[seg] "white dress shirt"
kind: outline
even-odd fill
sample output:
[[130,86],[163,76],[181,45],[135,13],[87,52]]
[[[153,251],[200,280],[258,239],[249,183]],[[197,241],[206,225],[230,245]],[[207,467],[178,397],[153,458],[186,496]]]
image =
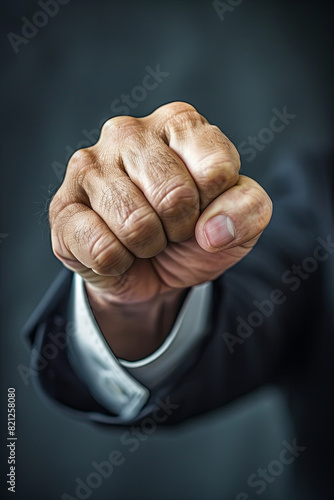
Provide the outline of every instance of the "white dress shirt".
[[152,354],[145,358],[131,362],[116,358],[106,341],[95,320],[87,298],[84,282],[80,276],[75,274],[73,281],[69,311],[69,319],[74,323],[75,327],[68,340],[69,344],[70,359],[79,377],[84,380],[90,392],[97,401],[111,412],[119,416],[122,421],[131,420],[135,418],[146,403],[150,395],[150,390],[156,390],[164,384],[170,375],[174,373],[191,354],[200,340],[205,336],[207,319],[212,293],[212,283],[208,282],[192,288],[186,298],[170,333],[161,346]]

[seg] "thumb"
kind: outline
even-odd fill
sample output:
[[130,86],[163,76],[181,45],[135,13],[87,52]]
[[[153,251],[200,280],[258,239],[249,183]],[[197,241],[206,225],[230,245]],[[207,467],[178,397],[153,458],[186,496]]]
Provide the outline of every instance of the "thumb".
[[272,202],[265,190],[256,181],[244,176],[240,176],[238,183],[234,186],[216,198],[205,210],[198,219],[195,230],[195,235],[198,245],[207,252],[211,253],[215,253],[241,246],[249,249],[254,245],[259,237],[270,221],[272,213]]

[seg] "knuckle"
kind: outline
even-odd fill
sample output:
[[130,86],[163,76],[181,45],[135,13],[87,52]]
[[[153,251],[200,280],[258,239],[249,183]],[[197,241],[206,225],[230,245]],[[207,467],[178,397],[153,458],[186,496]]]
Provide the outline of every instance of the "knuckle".
[[81,203],[77,200],[71,196],[71,193],[67,192],[66,188],[62,186],[55,195],[52,200],[50,204],[49,211],[49,215],[50,227],[58,232],[63,232],[66,226],[76,215],[80,211]]
[[139,119],[129,116],[118,116],[110,119],[106,121],[102,127],[101,133],[102,137],[110,139],[110,137],[116,138],[119,140],[123,140],[127,138],[132,136],[137,133],[139,126]]
[[139,240],[140,240],[147,234],[149,234],[151,226],[154,221],[155,215],[150,211],[148,211],[145,207],[141,207],[135,209],[125,217],[121,221],[119,225],[118,234],[119,237],[126,240],[129,243],[134,243]]
[[69,234],[73,234],[73,232],[68,230],[68,224],[71,224],[75,217],[76,211],[75,205],[67,204],[61,201],[54,213],[52,223],[50,223],[51,229],[51,239],[53,252],[58,259],[62,258],[70,251],[71,253],[72,242],[70,237],[69,239]]
[[148,211],[145,207],[140,207],[131,212],[129,216],[120,223],[117,232],[117,237],[128,247],[130,247],[137,257],[148,257],[147,252],[151,251],[155,254],[161,252],[165,247],[165,238],[161,239],[162,231],[160,222],[155,213],[151,210]]
[[207,141],[212,147],[217,148],[217,144],[224,153],[226,159],[226,156],[232,157],[237,169],[239,170],[241,165],[241,160],[240,155],[238,150],[231,140],[222,132],[218,126],[209,124],[208,127],[210,129],[210,133],[208,135]]
[[58,193],[56,193],[53,197],[49,205],[49,219],[50,227],[52,228],[57,214],[59,210],[60,199]]
[[244,200],[249,214],[255,214],[259,225],[264,226],[268,224],[272,214],[273,206],[272,202],[270,198],[263,188],[259,186],[251,186],[243,188],[244,196]]
[[67,205],[62,204],[62,208],[56,212],[55,219],[53,224],[51,228],[51,240],[52,250],[54,254],[57,258],[61,260],[69,254],[71,245],[68,245],[68,239],[66,236],[66,230],[67,223],[71,220],[72,216],[72,212]]
[[206,124],[207,122],[205,118],[201,115],[198,112],[194,107],[189,104],[181,102],[176,102],[166,105],[163,111],[164,125],[168,130],[170,134],[179,134],[192,128],[199,124]]
[[94,270],[103,273],[117,266],[121,258],[119,249],[117,249],[117,240],[111,241],[110,234],[92,229],[89,229],[80,241],[81,244],[87,242],[89,253],[94,264],[93,265]]
[[209,191],[208,195],[216,193],[233,186],[237,183],[239,176],[238,167],[235,161],[223,159],[220,154],[215,154],[207,157],[201,161],[198,170],[198,181],[201,187]]
[[67,170],[70,174],[80,175],[88,168],[94,163],[94,156],[93,151],[91,146],[90,148],[80,149],[75,152],[70,159],[68,163]]
[[264,191],[263,201],[262,206],[263,204],[263,209],[264,221],[265,225],[267,225],[271,219],[273,212],[273,203],[271,199],[267,193],[265,192]]
[[173,116],[174,116],[180,113],[187,112],[191,112],[195,111],[197,114],[197,110],[190,104],[182,101],[175,101],[160,107],[159,109]]
[[176,185],[161,197],[157,204],[157,210],[160,216],[167,219],[179,218],[181,214],[187,213],[188,217],[197,216],[199,209],[199,196],[197,190],[184,184]]
[[66,204],[59,190],[54,196],[51,201],[49,207],[49,221],[51,229],[55,226],[57,221],[64,216],[64,211],[66,207]]
[[63,259],[67,259],[66,255],[68,255],[68,251],[65,246],[64,243],[57,233],[52,232],[51,236],[51,240],[52,248],[53,253],[58,260],[63,261]]

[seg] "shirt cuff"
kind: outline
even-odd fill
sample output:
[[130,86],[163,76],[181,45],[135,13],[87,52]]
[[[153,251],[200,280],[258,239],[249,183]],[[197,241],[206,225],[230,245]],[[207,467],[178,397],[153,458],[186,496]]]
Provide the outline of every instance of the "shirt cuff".
[[112,413],[119,415],[120,419],[124,421],[133,420],[140,412],[150,397],[150,390],[156,390],[180,369],[187,358],[187,365],[189,360],[200,340],[205,336],[207,320],[212,294],[212,283],[208,282],[192,288],[186,298],[170,333],[161,346],[152,355],[137,361],[127,361],[116,358],[106,341],[97,324],[88,301],[83,279],[79,275],[74,274],[70,300],[68,317],[74,326],[68,340],[70,359],[79,377],[83,379],[95,399]]

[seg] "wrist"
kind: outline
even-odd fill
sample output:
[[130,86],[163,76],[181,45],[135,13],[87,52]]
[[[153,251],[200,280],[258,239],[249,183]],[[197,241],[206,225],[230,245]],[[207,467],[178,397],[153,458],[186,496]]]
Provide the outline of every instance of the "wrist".
[[164,341],[170,332],[187,293],[189,289],[181,289],[169,290],[143,302],[130,303],[114,302],[110,295],[98,293],[86,284],[87,295],[93,314],[105,338],[116,357],[132,361],[144,358],[153,353]]

